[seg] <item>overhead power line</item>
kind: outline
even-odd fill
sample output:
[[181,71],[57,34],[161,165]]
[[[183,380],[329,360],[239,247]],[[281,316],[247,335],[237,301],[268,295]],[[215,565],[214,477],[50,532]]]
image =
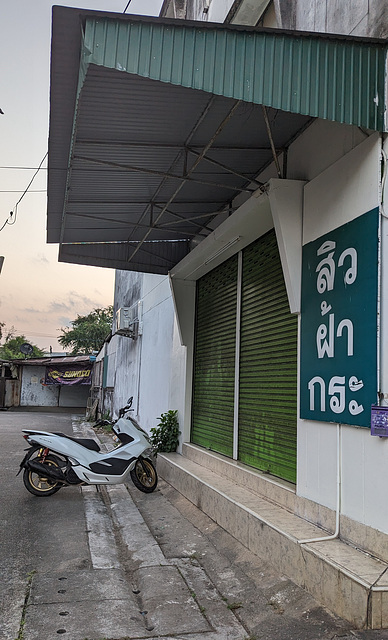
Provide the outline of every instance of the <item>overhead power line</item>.
[[56,335],[43,333],[35,332],[27,331],[29,332],[26,332],[28,336],[41,337],[54,338],[58,338],[58,336]]
[[15,205],[13,210],[10,213],[8,217],[0,229],[0,233],[4,229],[7,224],[12,225],[16,223],[17,215],[17,208],[20,203],[28,191],[40,169],[48,154],[47,151],[35,172],[26,188]]
[[[1,166],[0,169],[19,170],[35,170],[38,168],[36,167],[15,166]],[[40,170],[47,170],[47,167],[39,167]]]

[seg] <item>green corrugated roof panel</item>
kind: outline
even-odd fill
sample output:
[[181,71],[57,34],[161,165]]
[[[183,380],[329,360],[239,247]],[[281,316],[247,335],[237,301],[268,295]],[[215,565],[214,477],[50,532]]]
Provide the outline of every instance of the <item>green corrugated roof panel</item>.
[[100,18],[86,18],[80,87],[89,64],[95,64],[164,82],[183,86],[292,112],[366,127],[370,129],[385,131],[385,103],[387,46],[381,42],[356,39],[228,27],[213,25],[173,24]]

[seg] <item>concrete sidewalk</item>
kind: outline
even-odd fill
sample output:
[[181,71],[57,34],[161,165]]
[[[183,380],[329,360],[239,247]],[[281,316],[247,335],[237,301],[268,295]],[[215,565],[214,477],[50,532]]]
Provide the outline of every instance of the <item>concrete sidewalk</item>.
[[[138,638],[177,638],[189,640],[331,640],[335,638],[367,640],[388,640],[388,631],[356,631],[346,622],[319,606],[313,598],[283,575],[274,571],[270,564],[257,557],[164,481],[160,480],[158,488],[153,494],[143,494],[131,484],[103,488],[83,487],[87,531],[92,568],[33,575],[24,618],[23,640],[52,640],[59,636],[73,640],[126,640]],[[83,435],[91,436],[84,424]]]
[[274,571],[270,564],[262,560],[248,550],[165,482],[160,481],[159,490],[148,496],[141,495],[135,488],[128,486],[128,490],[139,513],[162,552],[160,566],[147,562],[150,576],[154,575],[154,600],[150,603],[148,590],[143,591],[141,572],[137,585],[144,597],[143,606],[149,610],[148,617],[157,630],[160,612],[165,610],[168,619],[172,620],[167,611],[174,592],[170,592],[170,599],[162,585],[161,566],[176,567],[187,586],[194,601],[215,635],[218,639],[305,640],[342,638],[379,639],[388,638],[388,631],[355,631],[349,624],[322,607],[305,591],[293,583],[285,576]]

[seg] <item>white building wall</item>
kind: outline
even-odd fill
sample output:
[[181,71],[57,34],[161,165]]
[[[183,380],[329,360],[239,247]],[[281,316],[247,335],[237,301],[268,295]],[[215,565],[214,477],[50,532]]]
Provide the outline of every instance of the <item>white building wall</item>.
[[117,366],[116,362],[117,350],[117,340],[111,342],[110,348],[108,352],[109,353],[106,368],[107,366],[106,373],[106,387],[115,387],[116,381],[116,374]]
[[[379,184],[381,149],[381,142],[378,134],[374,134],[349,153],[326,169],[305,186],[303,244],[307,243],[378,206],[380,201]],[[388,519],[387,510],[381,509],[385,496],[385,487],[388,481],[388,467],[386,463],[388,452],[388,440],[372,437],[369,429],[342,425],[342,501],[341,510],[344,515],[354,520],[388,533]],[[336,472],[337,446],[336,425],[305,420],[299,420],[298,425],[297,494],[334,509],[336,505]],[[383,359],[382,370],[386,372],[387,364]],[[382,260],[387,261],[386,251]],[[387,304],[384,298],[384,309]]]
[[[388,4],[383,0],[312,0],[308,2],[295,0],[287,6],[290,6],[289,17],[292,21],[289,26],[283,25],[284,28],[293,28],[301,30],[375,37],[388,37]],[[280,5],[283,0],[277,0]]]
[[118,271],[116,277],[114,310],[124,306],[130,306],[139,300],[142,300],[142,325],[141,334],[135,339],[114,335],[107,348],[109,362],[114,362],[115,371],[113,405],[115,416],[130,396],[134,397],[133,407],[135,416],[147,431],[158,425],[158,417],[170,409],[178,409],[178,417],[183,420],[184,392],[185,347],[180,344],[169,280],[167,276]]
[[[384,0],[247,0],[238,1],[230,0],[187,0],[185,9],[178,8],[176,0],[171,0],[169,9],[163,15],[170,17],[179,17],[191,20],[205,20],[224,23],[230,11],[229,19],[231,23],[243,25],[254,25],[258,24],[265,27],[324,33],[341,34],[382,38],[388,37],[388,3]],[[206,13],[204,7],[209,7]]]
[[139,342],[127,337],[117,335],[113,337],[109,346],[108,355],[107,387],[114,387],[113,394],[113,409],[114,417],[118,417],[118,413],[120,408],[126,405],[128,399],[133,396],[133,407],[137,409],[138,382]]
[[187,362],[187,347],[182,346],[175,312],[174,314],[173,338],[172,345],[171,363],[170,374],[170,385],[169,396],[171,408],[178,410],[178,415],[181,433],[180,441],[183,442],[183,436],[185,425],[185,419],[189,423],[188,416],[191,416],[191,409],[188,400],[191,401],[191,386],[189,397],[186,391],[187,384],[191,384],[191,374],[188,381],[186,376]]
[[[157,425],[159,415],[174,407],[169,406],[170,382],[169,372],[170,372],[173,335],[174,314],[171,294],[167,277],[144,275],[143,312],[143,334],[141,338],[141,360],[139,410],[139,418],[142,425],[148,430]],[[155,278],[159,278],[156,285]]]
[[53,385],[43,386],[40,381],[45,379],[45,366],[28,366],[23,367],[20,404],[22,406],[58,406],[59,390],[59,386]]
[[[208,13],[208,20],[212,22],[216,22],[223,23],[227,16],[229,11],[234,3],[234,0],[211,0]],[[200,19],[199,17],[196,19]]]
[[167,4],[165,2],[161,14],[163,17],[223,23],[227,20],[232,24],[249,25],[249,26],[259,24],[266,27],[278,27],[278,22],[274,5],[272,0],[172,0]]
[[[113,387],[112,404],[110,408],[113,417],[117,418],[119,409],[125,405],[129,397],[133,396],[133,406],[136,412],[138,404],[138,391],[139,387],[138,374],[140,355],[141,338],[134,340],[128,337],[115,334],[116,324],[114,318],[113,327],[113,336],[106,348],[107,359],[105,363],[106,371],[106,387]],[[142,293],[143,274],[132,272],[116,270],[115,286],[114,315],[120,307],[130,307],[141,299]]]

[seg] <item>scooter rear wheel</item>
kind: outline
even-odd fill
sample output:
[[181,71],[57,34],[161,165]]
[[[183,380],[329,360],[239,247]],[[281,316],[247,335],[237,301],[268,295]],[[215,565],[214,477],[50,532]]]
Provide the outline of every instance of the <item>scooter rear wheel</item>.
[[150,493],[154,491],[157,485],[158,479],[157,473],[155,468],[152,462],[148,459],[143,458],[142,460],[137,460],[134,469],[130,472],[131,478],[135,486],[141,491],[146,493]]
[[[23,481],[26,488],[33,495],[40,497],[47,497],[52,495],[58,491],[63,485],[63,484],[47,477],[41,476],[37,473],[29,469],[25,469],[23,475]],[[50,454],[45,457],[44,463],[50,466],[54,466],[59,467],[61,460],[54,455]],[[43,462],[42,457],[36,455],[35,460],[39,462]]]

